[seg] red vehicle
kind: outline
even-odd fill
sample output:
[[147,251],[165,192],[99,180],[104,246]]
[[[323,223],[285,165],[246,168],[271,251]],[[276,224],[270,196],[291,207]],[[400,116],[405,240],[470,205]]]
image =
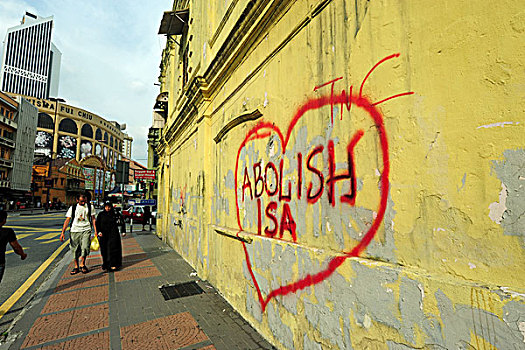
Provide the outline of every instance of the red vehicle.
[[[125,222],[130,222],[131,218],[133,218],[133,223],[141,224],[144,220],[144,214],[146,205],[133,205],[135,206],[131,206],[125,210],[121,211],[124,218]],[[151,214],[151,218],[150,222],[154,222],[155,219],[153,214]],[[150,205],[150,213],[154,212],[153,211],[151,207]]]

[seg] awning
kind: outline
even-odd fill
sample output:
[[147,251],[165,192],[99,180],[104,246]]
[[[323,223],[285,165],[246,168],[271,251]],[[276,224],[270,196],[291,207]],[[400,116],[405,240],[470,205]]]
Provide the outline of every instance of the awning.
[[156,101],[154,107],[154,109],[159,110],[166,110],[167,105],[168,101],[168,91],[166,91],[161,93],[157,96]]
[[174,11],[168,11],[164,12],[161,22],[158,34],[177,35],[181,35],[183,31],[184,26],[187,22],[189,17],[189,11],[187,8],[186,10]]

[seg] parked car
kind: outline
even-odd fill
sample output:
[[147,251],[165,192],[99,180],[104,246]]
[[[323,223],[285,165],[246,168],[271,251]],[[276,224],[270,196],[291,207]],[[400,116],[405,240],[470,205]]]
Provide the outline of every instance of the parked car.
[[133,218],[133,222],[136,223],[140,224],[143,222],[144,218],[145,207],[149,207],[152,215],[151,223],[155,223],[156,217],[156,209],[152,206],[136,204],[127,208],[127,209],[122,211],[122,214],[126,222],[130,222],[131,218]]

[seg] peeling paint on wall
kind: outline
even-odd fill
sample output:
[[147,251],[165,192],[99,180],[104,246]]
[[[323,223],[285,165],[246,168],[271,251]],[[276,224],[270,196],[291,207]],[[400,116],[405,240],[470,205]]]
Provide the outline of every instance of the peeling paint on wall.
[[503,226],[505,235],[519,236],[523,237],[522,244],[525,249],[525,149],[517,149],[515,150],[506,150],[503,155],[504,161],[493,161],[493,168],[498,178],[502,183],[502,191],[500,194],[500,199],[499,204],[493,206],[491,219]]

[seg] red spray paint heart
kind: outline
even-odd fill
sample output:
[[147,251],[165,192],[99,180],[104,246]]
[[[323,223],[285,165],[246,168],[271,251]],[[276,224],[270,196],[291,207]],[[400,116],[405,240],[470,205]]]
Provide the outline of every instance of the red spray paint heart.
[[271,299],[277,296],[289,294],[321,282],[327,278],[349,257],[358,257],[369,244],[375,235],[384,217],[387,203],[389,188],[389,171],[390,171],[387,136],[382,116],[378,109],[368,99],[360,94],[358,96],[347,95],[343,90],[342,94],[325,96],[309,100],[299,108],[290,123],[284,136],[278,127],[271,123],[263,121],[259,123],[250,130],[241,144],[237,154],[235,173],[235,190],[238,229],[243,230],[239,214],[238,187],[238,170],[241,151],[249,141],[267,138],[274,134],[279,137],[282,147],[282,154],[284,155],[293,129],[299,120],[309,111],[315,110],[328,105],[332,106],[338,104],[342,107],[344,103],[348,108],[353,105],[366,111],[375,124],[379,137],[382,154],[383,167],[380,180],[380,199],[377,214],[368,230],[359,243],[343,255],[331,258],[326,268],[312,275],[309,274],[298,280],[270,291],[266,297],[263,296],[252,269],[250,257],[245,243],[242,242],[248,269],[256,289],[263,313]]

